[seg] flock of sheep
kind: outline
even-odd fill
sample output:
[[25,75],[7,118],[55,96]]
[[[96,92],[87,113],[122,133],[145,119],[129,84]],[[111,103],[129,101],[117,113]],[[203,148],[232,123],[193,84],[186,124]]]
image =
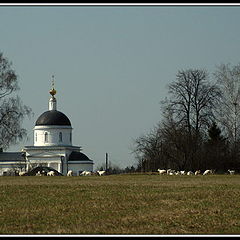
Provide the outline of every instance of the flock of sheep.
[[[209,170],[211,169],[206,170],[201,174],[201,171],[199,170],[194,171],[196,172],[188,171],[177,171],[170,169],[164,170],[166,169],[159,169],[157,170],[161,176],[163,174],[172,175],[205,175],[214,174],[215,171],[213,170]],[[232,170],[228,169],[229,174],[233,175],[234,173],[235,175],[235,170]]]
[[[215,171],[213,170],[205,170],[202,174],[200,170],[196,170],[195,172],[189,171],[178,171],[170,169],[164,170],[166,169],[160,169],[156,170],[158,171],[160,175],[166,174],[167,175],[205,175],[214,174]],[[80,176],[86,176],[97,175],[101,176],[106,174],[106,171],[96,171],[95,173],[93,172],[88,171],[84,171],[80,173]],[[55,176],[55,172],[54,171],[50,171],[46,173],[43,171],[38,171],[36,174],[36,176],[45,176],[43,175],[51,176]],[[70,170],[67,172],[67,176],[73,176],[73,172],[74,171]],[[229,168],[228,173],[231,175],[235,174],[235,170],[230,170]],[[24,172],[19,172],[19,176],[24,176],[26,172],[22,171]]]
[[[105,175],[105,172],[107,171],[96,171],[96,173],[95,173],[88,171],[84,171],[79,175],[82,176],[98,175],[100,176]],[[46,173],[44,170],[42,171],[38,171],[36,174],[36,176],[55,176],[55,172],[54,171],[50,171]],[[74,171],[70,170],[67,172],[67,176],[73,176],[73,172]],[[23,176],[27,173],[24,171],[20,172],[19,171],[19,176]]]

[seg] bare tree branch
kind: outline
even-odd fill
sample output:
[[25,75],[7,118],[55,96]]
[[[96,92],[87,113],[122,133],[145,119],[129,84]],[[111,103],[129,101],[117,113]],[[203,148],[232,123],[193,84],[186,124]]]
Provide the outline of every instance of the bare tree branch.
[[27,106],[22,104],[20,98],[16,95],[11,97],[11,93],[12,94],[19,90],[18,82],[17,80],[17,76],[14,71],[11,67],[12,64],[4,57],[2,53],[0,53],[0,148],[7,149],[10,145],[18,143],[18,141],[22,140],[26,135],[27,131],[21,127],[23,121],[26,116],[30,117],[32,114],[32,110]]

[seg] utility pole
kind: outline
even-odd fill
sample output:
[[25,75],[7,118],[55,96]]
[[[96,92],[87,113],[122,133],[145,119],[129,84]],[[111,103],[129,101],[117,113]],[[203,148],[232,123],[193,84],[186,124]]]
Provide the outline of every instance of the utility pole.
[[106,166],[106,172],[108,169],[108,153],[106,153],[106,163],[105,168]]

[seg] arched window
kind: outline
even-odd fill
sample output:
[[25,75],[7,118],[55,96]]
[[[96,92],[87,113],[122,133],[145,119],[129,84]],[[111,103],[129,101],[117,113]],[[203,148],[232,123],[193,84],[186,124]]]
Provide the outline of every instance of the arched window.
[[45,142],[48,142],[48,134],[49,133],[45,132],[44,137]]
[[62,132],[59,132],[59,142],[62,142]]

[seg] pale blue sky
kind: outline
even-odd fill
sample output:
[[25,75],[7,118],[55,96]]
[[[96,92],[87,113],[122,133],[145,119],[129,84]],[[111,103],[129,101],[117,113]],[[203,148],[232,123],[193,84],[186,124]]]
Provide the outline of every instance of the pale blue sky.
[[132,140],[143,134],[148,133],[161,118],[160,106],[159,102],[167,95],[167,85],[174,80],[178,70],[190,68],[204,68],[210,72],[214,71],[216,65],[223,63],[236,64],[240,62],[240,6],[164,6],[160,5],[150,6],[44,6],[6,6],[0,5],[0,51],[11,61],[19,77],[19,82],[21,89],[19,93],[24,103],[32,108],[35,114],[32,119],[24,121],[24,127],[28,129],[29,140],[10,148],[9,151],[18,151],[25,145],[33,145],[33,129],[35,122],[39,115],[48,109],[49,91],[51,84],[51,76],[55,74],[55,85],[57,92],[58,110],[66,114],[70,119],[73,129],[73,145],[82,146],[84,153],[94,160],[96,168],[105,162],[105,153],[108,152],[111,163],[120,167],[130,166],[136,161],[131,153]]

